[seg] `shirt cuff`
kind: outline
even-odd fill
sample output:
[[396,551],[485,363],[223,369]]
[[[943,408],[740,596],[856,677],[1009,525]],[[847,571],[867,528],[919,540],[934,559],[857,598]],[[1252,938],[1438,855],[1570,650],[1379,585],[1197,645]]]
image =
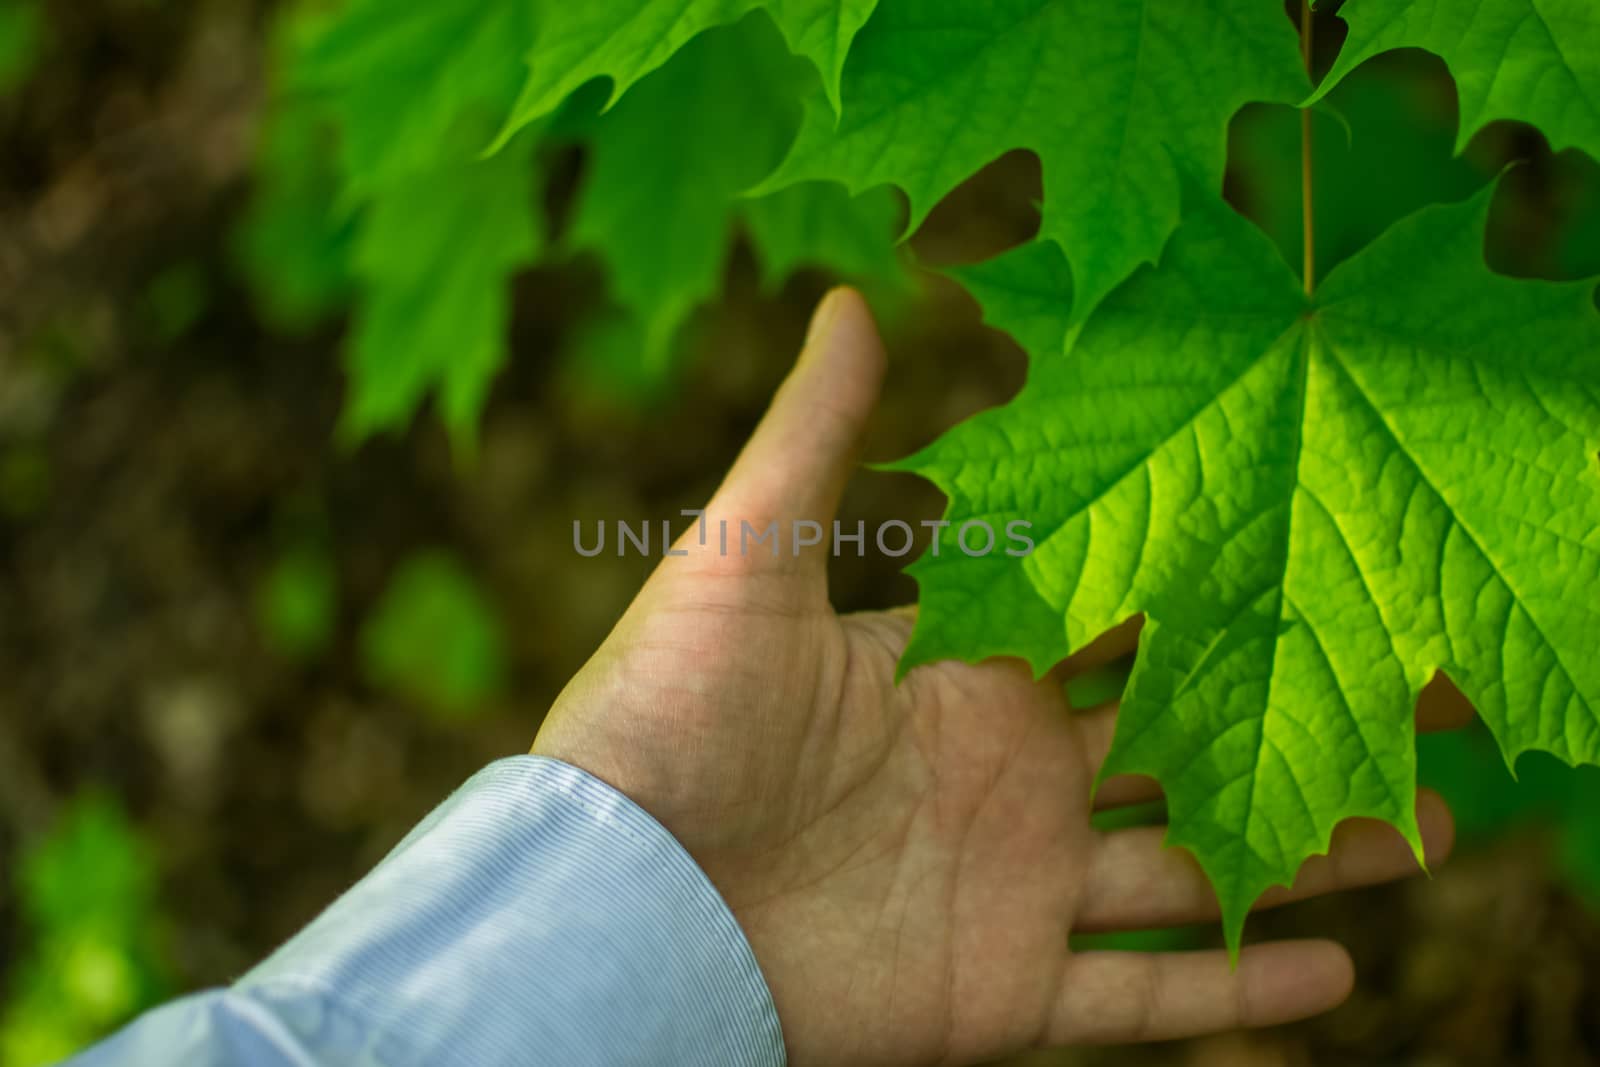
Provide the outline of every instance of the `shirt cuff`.
[[373,872],[240,983],[241,989],[267,995],[321,994],[362,1020],[369,1049],[380,1062],[413,1065],[556,1063],[573,1065],[694,1064],[776,1067],[786,1060],[776,1010],[749,943],[728,908],[697,864],[663,826],[619,792],[573,766],[541,756],[502,759],[476,775],[419,825]]

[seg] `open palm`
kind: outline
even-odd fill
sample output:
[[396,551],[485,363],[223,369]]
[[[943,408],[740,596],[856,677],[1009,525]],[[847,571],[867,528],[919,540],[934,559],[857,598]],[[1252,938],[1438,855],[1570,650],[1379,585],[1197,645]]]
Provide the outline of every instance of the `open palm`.
[[[1036,681],[1020,661],[930,664],[895,682],[895,669],[914,620],[911,610],[840,617],[829,605],[826,586],[827,542],[792,554],[787,532],[798,519],[829,524],[884,376],[883,353],[860,297],[841,289],[824,301],[797,366],[706,513],[708,538],[693,528],[657,570],[607,641],[554,706],[533,750],[582,767],[623,791],[672,831],[709,875],[741,923],[776,1000],[791,1064],[973,1063],[1036,1045],[1147,1040],[1286,1021],[1328,1009],[1349,993],[1353,970],[1342,948],[1324,941],[1249,946],[1232,971],[1224,953],[1069,952],[1071,932],[1145,928],[1215,917],[1212,891],[1187,853],[1161,848],[1159,828],[1094,831],[1091,810],[1151,797],[1152,783],[1112,779],[1090,796],[1114,726],[1114,707],[1074,713],[1066,704],[1059,674]],[[1278,900],[1400,876],[1416,866],[1400,836],[1374,823],[1342,826],[1331,856],[1312,860]],[[1429,795],[1418,806],[1430,859],[1449,849],[1449,813]],[[776,520],[781,544],[738,549],[742,521],[759,532]],[[729,552],[718,550],[723,520],[731,531]]]

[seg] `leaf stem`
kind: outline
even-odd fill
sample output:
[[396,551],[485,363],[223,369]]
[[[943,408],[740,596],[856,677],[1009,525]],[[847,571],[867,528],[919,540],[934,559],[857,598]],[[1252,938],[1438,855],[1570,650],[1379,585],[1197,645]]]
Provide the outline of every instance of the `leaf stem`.
[[[1308,107],[1301,110],[1301,145],[1303,238],[1304,254],[1303,267],[1304,289],[1307,296],[1313,295],[1316,287],[1315,242],[1315,209],[1313,110]],[[1314,33],[1311,0],[1302,0],[1300,31],[1302,57],[1308,77],[1314,78],[1313,61]]]

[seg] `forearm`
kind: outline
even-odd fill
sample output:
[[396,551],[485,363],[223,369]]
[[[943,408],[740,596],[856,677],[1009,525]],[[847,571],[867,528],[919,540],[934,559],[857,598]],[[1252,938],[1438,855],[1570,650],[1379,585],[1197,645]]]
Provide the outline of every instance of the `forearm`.
[[574,767],[536,756],[500,761],[482,772],[430,815],[372,873],[228,993],[171,1005],[81,1058],[82,1067],[146,1062],[135,1054],[152,1036],[185,1041],[209,1063],[378,1064],[388,1067],[458,1063],[662,1064],[782,1064],[782,1040],[770,996],[743,933],[703,873],[667,831],[621,794]]

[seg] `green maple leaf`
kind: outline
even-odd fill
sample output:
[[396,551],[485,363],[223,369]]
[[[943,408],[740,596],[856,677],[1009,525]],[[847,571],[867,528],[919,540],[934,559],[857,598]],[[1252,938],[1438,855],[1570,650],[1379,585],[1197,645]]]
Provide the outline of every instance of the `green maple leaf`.
[[[882,187],[853,198],[840,186],[829,183],[805,183],[759,199],[736,199],[725,205],[725,218],[705,236],[690,234],[696,246],[704,245],[706,263],[715,258],[716,270],[704,275],[698,290],[709,293],[720,275],[728,247],[726,228],[741,217],[757,260],[763,288],[774,294],[799,270],[816,269],[859,285],[871,297],[881,320],[915,291],[896,239],[902,207],[892,191]],[[611,399],[645,408],[665,397],[683,344],[671,344],[681,314],[650,336],[642,324],[651,318],[650,310],[620,308],[581,324],[568,351],[570,372],[579,388],[597,386]],[[670,264],[674,256],[660,257]]]
[[[530,5],[510,0],[433,0],[401,9],[373,0],[354,0],[330,12],[296,10],[283,23],[288,72],[278,116],[325,115],[340,137],[339,208],[325,190],[267,182],[250,248],[254,273],[267,281],[290,272],[292,256],[317,267],[328,241],[317,229],[339,235],[355,217],[360,303],[348,355],[353,389],[344,429],[352,437],[405,422],[432,388],[441,388],[444,420],[459,439],[465,437],[506,354],[506,276],[532,260],[540,245],[527,195],[529,151],[518,151],[513,163],[481,158],[515,99],[529,47],[538,54],[537,71],[569,74],[575,87],[609,62],[605,50],[579,55],[567,46],[609,25],[615,49],[669,17],[662,5]],[[770,282],[803,263],[850,272],[894,264],[893,199],[884,190],[854,201],[838,188],[807,187],[760,206],[738,196],[772,169],[799,125],[801,97],[820,83],[812,65],[789,54],[791,44],[834,73],[874,0],[784,0],[734,25],[695,35],[763,5],[693,3],[649,57],[629,54],[629,76],[611,87],[609,97],[681,49],[685,55],[646,78],[616,107],[585,123],[583,96],[518,141],[586,131],[592,153],[569,245],[598,252],[609,270],[625,325],[593,336],[607,338],[599,370],[607,375],[629,356],[625,377],[649,385],[665,378],[674,335],[689,311],[719,291],[735,226],[747,216]],[[310,272],[259,286],[267,296],[295,297]]]
[[813,267],[890,292],[904,291],[908,280],[896,243],[903,209],[897,196],[887,187],[874,188],[854,197],[840,184],[828,182],[811,182],[789,187],[771,195],[740,201],[740,212],[757,255],[763,284],[770,292],[779,289],[795,272]]
[[357,238],[353,268],[362,285],[362,299],[347,350],[351,383],[343,431],[353,438],[406,423],[429,392],[439,391],[440,417],[459,442],[469,441],[493,378],[506,359],[510,309],[509,277],[535,259],[544,243],[531,157],[531,138],[523,138],[495,157],[420,173],[394,182],[370,205]]
[[1322,96],[1367,58],[1391,49],[1417,47],[1444,58],[1457,83],[1461,115],[1457,148],[1463,147],[1480,128],[1498,119],[1514,119],[1538,125],[1556,151],[1573,145],[1600,159],[1600,8],[1590,0],[1477,0],[1471,4],[1447,0],[1349,0],[1340,11],[1351,28],[1335,66],[1316,94]]
[[289,329],[304,328],[343,302],[349,292],[349,252],[354,226],[349,214],[335,209],[339,179],[332,164],[331,132],[325,119],[305,101],[283,102],[265,120],[258,157],[255,193],[248,212],[233,236],[235,255],[250,282],[264,318]]
[[[514,100],[521,77],[520,50],[533,35],[531,6],[511,0],[436,0],[400,7],[377,0],[352,0],[332,10],[292,9],[282,26],[286,67],[277,117],[282,122],[303,114],[328,121],[338,133],[340,172],[331,190],[268,180],[258,209],[265,215],[252,233],[257,260],[276,259],[255,272],[263,276],[295,274],[298,261],[355,279],[359,304],[345,354],[351,384],[342,430],[349,439],[406,424],[429,393],[438,390],[441,417],[459,444],[468,444],[494,375],[506,360],[510,275],[534,260],[544,241],[536,212],[530,134],[490,159],[478,158]],[[348,264],[317,260],[322,251],[345,255],[317,232],[354,230]],[[306,282],[285,279],[264,288],[295,294]]]
[[[897,279],[902,273],[895,250],[898,203],[886,188],[853,199],[839,184],[807,183],[761,199],[747,200],[740,194],[772,170],[799,126],[801,96],[818,81],[810,66],[792,58],[767,18],[753,17],[695,38],[669,63],[640,81],[617,105],[595,118],[586,140],[590,152],[568,242],[574,249],[595,252],[606,266],[614,298],[631,324],[592,335],[604,344],[606,373],[646,385],[665,377],[677,332],[690,311],[719,293],[737,226],[746,223],[767,283],[775,286],[800,266],[816,266],[866,280]],[[618,359],[634,350],[632,372]]]
[[1130,4],[1072,0],[885,0],[857,38],[844,74],[839,117],[820,95],[808,103],[805,122],[785,164],[762,190],[806,179],[842,180],[854,190],[890,182],[908,193],[913,227],[954,187],[1007,150],[1030,149],[1041,158],[1044,176],[1042,236],[1064,246],[1076,281],[1078,322],[1141,263],[1154,261],[1180,218],[1180,173],[1194,173],[1220,188],[1228,120],[1248,100],[1295,102],[1306,94],[1292,26],[1275,3],[1236,4],[1235,0],[1139,0]]
[[983,307],[987,323],[1010,334],[1027,352],[1041,354],[1060,348],[1071,323],[1069,312],[1073,302],[1072,274],[1059,248],[1047,242],[1032,242],[981,264],[953,268],[949,271]]
[[[1483,186],[1499,167],[1452,155],[1455,121],[1448,90],[1435,75],[1436,61],[1416,54],[1393,53],[1363,64],[1326,98],[1331,111],[1313,111],[1316,175],[1314,209],[1319,277],[1366,246],[1393,223],[1427,204],[1462,199]],[[1289,263],[1303,262],[1301,167],[1302,115],[1298,109],[1269,105],[1245,109],[1230,129],[1230,177],[1240,209],[1271,237]]]
[[289,89],[323,97],[342,134],[344,174],[353,194],[362,196],[373,187],[474,158],[492,138],[513,103],[522,77],[522,56],[533,37],[537,6],[521,0],[426,0],[398,5],[386,0],[349,0],[332,11],[308,17],[287,80]]
[[598,119],[588,140],[589,159],[570,237],[573,247],[598,253],[608,269],[614,297],[640,322],[649,361],[662,361],[682,318],[720,289],[738,195],[775,166],[799,121],[799,97],[811,72],[790,57],[768,21],[752,17],[732,27],[703,34]]
[[611,79],[613,103],[639,79],[660,67],[701,32],[738,21],[751,11],[764,9],[795,53],[811,60],[822,76],[824,92],[837,108],[839,78],[852,42],[875,8],[877,0],[604,0],[600,2],[550,3],[539,10],[537,32],[527,50],[528,75],[507,127],[509,133],[549,113],[583,83],[599,77]]
[[[1472,699],[1508,757],[1539,748],[1570,762],[1600,760],[1600,606],[1580,593],[1600,581],[1600,318],[1591,302],[1595,284],[1515,280],[1490,273],[1480,251],[1489,195],[1411,215],[1335,270],[1311,299],[1266,238],[1223,204],[1199,192],[1161,262],[1112,294],[1063,354],[1039,311],[1041,294],[1061,290],[1063,274],[1044,249],[1025,249],[977,272],[989,286],[989,316],[1039,343],[1027,387],[1009,404],[959,426],[903,466],[932,478],[952,499],[941,554],[916,564],[924,602],[908,664],[946,655],[1021,654],[1038,670],[1138,612],[1148,619],[1105,774],[1146,773],[1162,781],[1172,815],[1168,842],[1191,849],[1216,885],[1229,942],[1236,947],[1248,907],[1268,886],[1290,882],[1304,858],[1326,850],[1335,823],[1359,815],[1389,820],[1417,847],[1413,699],[1436,670],[1445,670]],[[972,520],[1032,522],[1038,550],[1024,559],[963,556],[954,529]]]
[[824,91],[837,107],[839,77],[852,42],[878,0],[607,0],[595,3],[530,3],[525,0],[430,0],[398,6],[383,0],[352,0],[309,21],[306,46],[290,83],[328,96],[346,134],[346,170],[357,185],[464,158],[491,143],[498,128],[500,148],[520,129],[549,115],[582,84],[607,77],[612,103],[704,31],[737,22],[752,11],[764,10],[796,54],[807,57],[821,74]]

